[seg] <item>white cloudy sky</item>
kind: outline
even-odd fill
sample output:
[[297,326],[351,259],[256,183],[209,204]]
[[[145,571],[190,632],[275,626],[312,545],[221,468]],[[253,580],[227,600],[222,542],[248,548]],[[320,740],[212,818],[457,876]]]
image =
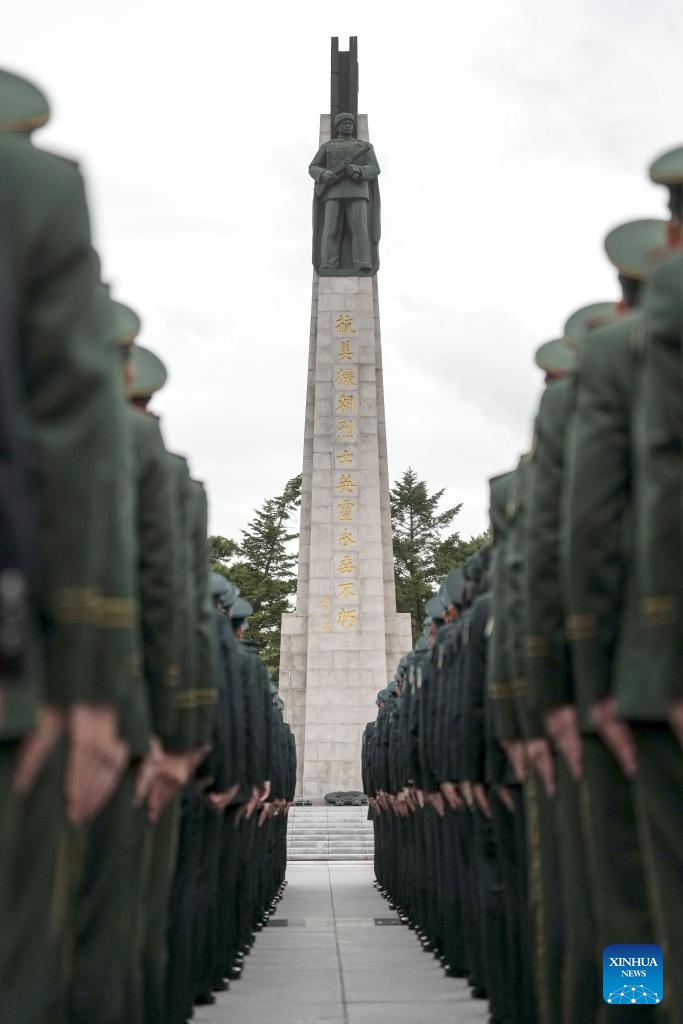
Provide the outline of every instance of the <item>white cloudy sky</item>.
[[559,332],[566,315],[583,302],[616,296],[614,275],[602,255],[601,240],[609,226],[635,216],[664,215],[664,192],[648,183],[645,166],[660,150],[683,143],[682,70],[683,7],[678,0],[421,0],[348,0],[334,4],[308,0],[194,0],[36,0],[4,11],[0,50],[1,64],[34,77],[50,91],[54,120],[36,139],[81,158],[88,177],[96,241],[117,296],[139,308],[145,321],[144,341],[165,357],[172,376],[159,402],[170,444],[186,454],[211,491],[211,531],[235,536],[255,508],[300,469],[310,306],[310,160],[317,147],[319,114],[329,106],[329,36],[359,36],[361,98],[382,170],[383,231],[380,282],[391,478],[409,465],[463,506],[459,526],[466,536],[486,527],[486,478],[511,466],[529,441],[530,423],[542,382],[531,358],[536,345]]

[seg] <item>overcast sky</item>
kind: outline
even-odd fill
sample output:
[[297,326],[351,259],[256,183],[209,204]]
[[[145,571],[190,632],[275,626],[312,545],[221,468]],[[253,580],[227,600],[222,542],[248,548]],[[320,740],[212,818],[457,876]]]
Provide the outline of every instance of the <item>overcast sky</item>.
[[665,216],[665,192],[647,182],[646,166],[659,151],[683,143],[683,7],[678,0],[486,0],[486,4],[452,0],[349,0],[343,3],[211,0],[36,0],[4,11],[0,52],[2,65],[35,78],[52,96],[54,119],[35,141],[79,157],[87,174],[96,242],[117,297],[137,307],[145,321],[142,341],[160,353],[170,368],[170,383],[156,402],[169,444],[186,455],[211,492],[211,531],[236,536],[253,510],[301,469],[312,268],[310,263],[311,181],[306,170],[318,144],[319,114],[329,109],[329,36],[359,36],[360,110],[369,114],[370,134],[380,161],[383,223],[379,280],[391,479],[410,466],[454,503],[464,502],[458,528],[467,536],[486,528],[487,477],[512,466],[530,441],[530,424],[542,383],[532,361],[536,345],[558,333],[566,316],[584,302],[616,297],[614,273],[602,255],[601,238],[614,223],[640,216]]

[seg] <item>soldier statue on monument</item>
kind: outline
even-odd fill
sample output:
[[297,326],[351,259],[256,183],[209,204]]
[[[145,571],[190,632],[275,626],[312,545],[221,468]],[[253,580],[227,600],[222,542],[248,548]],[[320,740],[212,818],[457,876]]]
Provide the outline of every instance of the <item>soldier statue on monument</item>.
[[372,145],[353,136],[355,120],[351,113],[338,113],[334,119],[337,136],[322,145],[310,164],[309,173],[315,179],[313,222],[313,264],[321,276],[354,275],[370,275],[376,273],[379,266],[378,244],[380,237],[380,202],[377,178],[380,170]]

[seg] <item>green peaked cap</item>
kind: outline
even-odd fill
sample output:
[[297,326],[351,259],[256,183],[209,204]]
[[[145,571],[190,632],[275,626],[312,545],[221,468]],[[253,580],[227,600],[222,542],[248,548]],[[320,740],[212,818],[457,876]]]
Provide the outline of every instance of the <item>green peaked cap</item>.
[[604,247],[608,258],[621,274],[629,278],[642,281],[647,279],[656,256],[667,250],[668,234],[668,223],[661,219],[642,219],[621,224],[610,231],[605,238]]
[[11,132],[30,132],[46,124],[50,114],[49,104],[46,96],[38,87],[28,80],[4,69],[0,69],[0,131]]
[[116,344],[123,347],[132,345],[139,334],[142,326],[140,318],[136,312],[128,306],[116,300],[111,300],[113,324]]
[[536,365],[546,372],[555,372],[572,373],[576,367],[577,353],[566,338],[555,338],[544,343],[536,350],[534,358]]
[[232,619],[235,620],[247,619],[253,612],[253,607],[249,602],[240,596],[237,596],[231,607]]
[[446,614],[446,610],[440,597],[435,595],[428,599],[425,606],[428,618],[429,616],[431,620],[443,620]]
[[219,602],[223,608],[230,608],[240,593],[239,588],[220,573],[213,571],[209,571],[209,585],[211,596]]
[[570,345],[580,347],[586,335],[598,327],[603,326],[616,320],[619,316],[618,307],[615,302],[596,302],[579,308],[566,321],[564,327],[565,338]]
[[449,603],[455,606],[462,604],[464,596],[464,585],[465,581],[464,572],[462,567],[458,567],[449,572],[445,579],[446,590],[449,598]]
[[113,345],[124,347],[131,345],[141,330],[141,321],[137,314],[129,307],[113,299],[110,294],[109,286],[101,281],[96,291],[96,299],[99,315],[102,321],[107,343]]
[[652,181],[658,184],[667,185],[683,184],[683,145],[662,154],[650,165],[649,174]]
[[134,372],[134,381],[128,392],[130,398],[147,398],[162,387],[163,387],[167,379],[167,371],[161,359],[148,349],[135,344],[132,348],[132,364]]

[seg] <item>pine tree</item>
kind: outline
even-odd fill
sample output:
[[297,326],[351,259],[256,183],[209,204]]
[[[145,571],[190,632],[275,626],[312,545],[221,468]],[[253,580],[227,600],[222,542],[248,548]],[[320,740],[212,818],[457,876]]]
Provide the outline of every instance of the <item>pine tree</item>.
[[421,631],[424,614],[424,603],[440,584],[444,576],[452,569],[463,563],[468,556],[489,540],[487,532],[464,542],[458,532],[446,532],[462,508],[462,503],[439,511],[439,506],[445,493],[445,488],[430,494],[425,481],[419,480],[417,475],[409,466],[390,492],[397,605],[399,612],[410,612],[415,639]]
[[237,543],[227,538],[216,536],[209,538],[211,562],[212,568],[229,577],[240,589],[242,594],[253,606],[254,612],[250,619],[250,633],[261,648],[260,654],[276,682],[279,668],[281,616],[291,609],[291,598],[296,590],[296,576],[297,554],[292,545],[299,533],[291,532],[291,521],[301,502],[301,475],[290,479],[281,494],[265,501],[261,508],[255,511],[254,517],[242,532],[242,540]]

